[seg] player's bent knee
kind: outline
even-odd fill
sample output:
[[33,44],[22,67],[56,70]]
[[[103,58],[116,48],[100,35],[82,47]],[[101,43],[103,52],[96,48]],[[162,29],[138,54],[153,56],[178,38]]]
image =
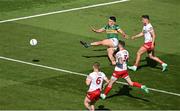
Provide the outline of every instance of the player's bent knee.
[[84,100],[84,106],[87,106],[87,104]]
[[111,50],[111,48],[107,48],[107,51],[110,52]]
[[149,58],[152,59],[155,57],[153,55],[149,55]]
[[89,104],[88,98],[86,97],[84,101],[84,104],[87,104],[85,105]]
[[113,54],[115,52],[111,49],[107,49],[108,54]]
[[84,105],[87,107],[89,104],[87,101],[84,101]]
[[85,98],[84,102],[84,106],[87,102],[87,101]]

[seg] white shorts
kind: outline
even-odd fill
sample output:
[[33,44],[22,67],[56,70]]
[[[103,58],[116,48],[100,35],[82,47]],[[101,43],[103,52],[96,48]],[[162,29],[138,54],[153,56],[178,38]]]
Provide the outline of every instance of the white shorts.
[[119,42],[117,38],[110,38],[110,41],[111,39],[113,43],[113,47],[116,48],[118,47]]

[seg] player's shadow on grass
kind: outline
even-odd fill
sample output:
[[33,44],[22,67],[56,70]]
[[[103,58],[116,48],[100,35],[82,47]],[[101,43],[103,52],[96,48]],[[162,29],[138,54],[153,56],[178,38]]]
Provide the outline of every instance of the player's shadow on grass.
[[107,51],[107,49],[105,48],[101,49],[95,49],[92,51]]
[[[89,58],[97,58],[104,57],[108,57],[108,55],[106,54],[102,55],[89,55],[85,56],[87,55],[82,55],[82,57]],[[92,51],[106,51],[108,49],[103,49],[105,48],[101,49],[95,49]]]
[[142,62],[146,62],[146,64],[145,65],[141,65],[137,68],[140,69],[144,67],[149,67],[158,69],[162,69],[159,67],[157,67],[158,63],[157,62],[153,60],[148,57],[144,58],[146,59],[139,61]]
[[96,58],[105,57],[109,57],[106,55],[87,55],[89,56],[82,55],[82,57],[89,58]]
[[34,59],[31,61],[36,62],[40,62],[40,60],[38,59]]
[[99,105],[97,110],[96,108],[95,110],[107,111],[109,111],[111,110],[107,108],[106,109],[104,105]]
[[107,57],[108,61],[109,60],[111,66],[111,61],[108,56],[109,55],[98,55],[88,56],[84,56],[84,55],[81,57],[90,58],[98,58],[103,57]]
[[108,99],[118,96],[126,96],[136,99],[141,100],[147,102],[151,102],[148,100],[143,98],[137,97],[134,96],[130,94],[130,90],[131,92],[132,88],[131,89],[128,85],[124,85],[123,87],[118,90],[120,91],[116,91],[116,94],[111,95],[106,98]]

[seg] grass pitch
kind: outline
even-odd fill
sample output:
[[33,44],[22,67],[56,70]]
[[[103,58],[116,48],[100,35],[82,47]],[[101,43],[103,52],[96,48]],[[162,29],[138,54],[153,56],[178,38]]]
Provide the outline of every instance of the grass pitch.
[[[178,44],[180,32],[180,22],[178,18],[180,18],[179,12],[180,8],[180,4],[179,0],[130,0],[132,1],[122,3],[76,11],[52,15],[5,23],[0,24],[0,56],[2,56],[25,61],[30,62],[34,59],[41,60],[37,63],[40,64],[88,74],[91,72],[91,66],[93,62],[97,61],[101,63],[102,71],[105,72],[108,77],[110,77],[113,70],[107,58],[105,47],[99,47],[87,49],[83,48],[79,43],[80,40],[90,41],[102,40],[107,35],[103,34],[96,34],[90,31],[90,24],[98,28],[99,28],[105,25],[109,16],[113,15],[118,18],[117,22],[128,35],[133,35],[141,31],[142,26],[140,20],[140,16],[143,14],[149,14],[157,35],[156,46],[157,55],[169,64],[169,67],[167,72],[162,73],[159,65],[152,67],[146,66],[146,61],[141,62],[142,68],[136,72],[129,72],[132,79],[141,83],[145,84],[149,87],[177,93],[180,93],[179,79],[180,79],[179,69],[180,59],[180,44]],[[85,81],[85,77],[70,74],[27,65],[9,61],[0,60],[0,109],[14,109],[18,110],[23,109],[48,109],[46,110],[67,109],[71,110],[74,109],[84,109],[83,102],[87,89],[88,89],[84,82]],[[142,94],[140,90],[135,88],[131,88],[120,84],[116,84],[111,91],[107,100],[101,100],[97,102],[96,109],[101,108],[99,109],[121,110],[136,109],[140,110],[175,109],[180,109],[180,97],[152,91],[148,94]],[[113,1],[113,0],[57,0],[52,1],[48,0],[7,0],[5,1],[0,1],[0,20],[32,15],[37,14],[83,6]],[[129,40],[125,40],[130,54],[130,64],[133,64],[136,52],[141,44],[143,43],[143,38],[135,41]],[[37,46],[33,47],[29,45],[29,40],[32,38],[36,38],[39,43]],[[143,60],[147,57],[144,55],[142,59]]]

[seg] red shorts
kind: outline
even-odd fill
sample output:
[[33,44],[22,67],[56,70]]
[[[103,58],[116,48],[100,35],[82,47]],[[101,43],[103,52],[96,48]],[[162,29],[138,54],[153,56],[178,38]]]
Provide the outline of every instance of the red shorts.
[[154,49],[150,46],[152,46],[152,42],[146,42],[148,43],[144,43],[143,47],[147,49],[147,51],[150,51]]
[[128,71],[126,70],[124,71],[114,71],[112,76],[116,78],[125,78],[129,76],[128,73]]
[[98,89],[91,92],[89,92],[88,91],[87,96],[91,101],[92,102],[97,101],[99,98],[101,93],[100,89]]

